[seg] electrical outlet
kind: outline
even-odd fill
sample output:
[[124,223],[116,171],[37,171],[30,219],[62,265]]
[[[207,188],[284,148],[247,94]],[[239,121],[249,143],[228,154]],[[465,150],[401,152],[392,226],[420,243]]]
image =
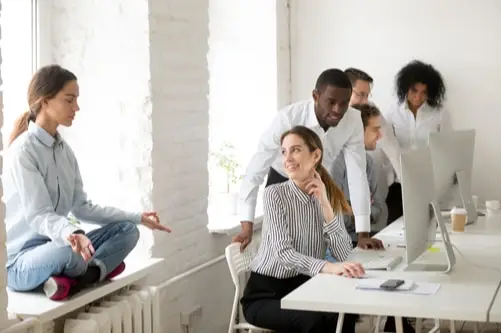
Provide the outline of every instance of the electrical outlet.
[[198,320],[201,318],[202,314],[202,307],[198,305],[196,305],[186,311],[181,312],[181,326],[184,328],[190,329],[191,330]]

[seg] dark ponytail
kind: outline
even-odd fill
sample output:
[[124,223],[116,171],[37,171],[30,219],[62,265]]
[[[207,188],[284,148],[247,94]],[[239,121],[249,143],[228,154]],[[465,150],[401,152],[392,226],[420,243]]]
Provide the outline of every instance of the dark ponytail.
[[30,120],[31,116],[31,112],[30,111],[26,111],[20,116],[15,120],[13,129],[9,138],[8,146],[9,145],[10,146],[15,139],[28,129],[28,124]]

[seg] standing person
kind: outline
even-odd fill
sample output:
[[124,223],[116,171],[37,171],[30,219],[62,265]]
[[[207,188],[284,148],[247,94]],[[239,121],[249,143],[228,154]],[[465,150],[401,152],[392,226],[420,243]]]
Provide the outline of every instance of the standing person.
[[350,100],[350,106],[357,105],[368,104],[370,103],[369,99],[371,95],[372,86],[374,81],[372,77],[367,73],[361,70],[356,68],[351,67],[344,70],[345,74],[348,76],[352,85],[352,94]]
[[[59,126],[71,126],[79,108],[78,104],[79,90],[76,75],[56,64],[39,69],[30,82],[28,90],[29,110],[19,117],[10,138],[10,145],[6,153],[3,174],[4,201],[6,206],[7,254],[7,286],[14,291],[30,291],[42,286],[45,293],[51,300],[61,300],[92,284],[115,277],[125,269],[124,259],[135,246],[139,237],[137,225],[142,224],[151,229],[170,232],[169,228],[163,226],[155,212],[130,213],[114,208],[95,205],[87,198],[76,158],[68,143],[63,140],[57,130]],[[69,219],[70,213],[76,218],[103,226],[87,234]]]
[[[383,115],[398,143],[401,151],[423,147],[427,145],[429,133],[452,129],[449,113],[443,107],[446,95],[446,87],[441,73],[431,65],[415,59],[400,69],[395,78],[395,87],[398,100],[395,106]],[[389,215],[388,219],[390,223],[403,215],[401,186],[398,180],[400,173],[400,165],[397,159],[388,155],[395,171],[388,176],[393,177],[394,181],[390,186],[386,202],[388,207]]]
[[[377,200],[382,203],[382,212],[380,215],[380,220],[375,223],[380,227],[385,226],[389,223],[388,218],[388,208],[386,202],[389,194],[390,198],[395,194],[389,193],[389,186],[393,184],[396,178],[394,168],[399,165],[400,146],[394,135],[393,130],[387,123],[384,117],[381,115],[381,132],[382,136],[378,143],[378,147],[374,150],[368,151],[368,155],[374,160],[373,166],[377,175],[378,183]],[[356,68],[350,67],[345,70],[353,86],[353,90],[350,102],[350,106],[367,104],[375,106],[373,102],[369,99],[371,97],[371,93],[374,82],[373,78],[366,72]]]
[[232,241],[242,243],[242,250],[251,242],[258,188],[268,173],[267,186],[288,180],[288,176],[281,162],[280,151],[280,135],[295,126],[301,125],[310,128],[320,137],[325,148],[323,163],[328,169],[340,152],[344,152],[345,160],[348,170],[348,180],[355,219],[356,230],[358,234],[358,246],[365,248],[382,248],[382,242],[370,237],[370,196],[366,173],[366,164],[364,144],[364,133],[359,111],[349,108],[349,103],[352,93],[352,88],[350,80],[344,72],[338,69],[328,69],[321,73],[317,80],[311,99],[292,104],[280,110],[270,126],[262,135],[257,150],[247,167],[242,183],[240,194],[240,210],[242,231]]

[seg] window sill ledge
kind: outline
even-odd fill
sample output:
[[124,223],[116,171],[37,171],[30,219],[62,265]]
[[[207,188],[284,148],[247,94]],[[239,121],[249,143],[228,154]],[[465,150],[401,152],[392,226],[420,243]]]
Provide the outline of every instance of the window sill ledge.
[[165,259],[157,258],[150,258],[146,260],[127,262],[126,270],[120,275],[111,281],[89,289],[68,300],[59,302],[49,300],[43,293],[38,293],[32,292],[26,293],[14,292],[7,289],[8,297],[8,305],[7,309],[8,313],[13,314],[22,319],[34,317],[45,323],[65,315],[116,291],[121,289],[126,286],[136,283],[144,278],[162,263]]
[[[218,223],[209,223],[207,226],[209,233],[213,234],[226,235],[234,235],[238,233],[241,229],[240,222],[234,222],[239,220],[237,215],[232,215],[224,218],[222,222],[220,219]],[[262,226],[263,216],[261,215],[256,217],[252,227],[254,231],[260,230]]]

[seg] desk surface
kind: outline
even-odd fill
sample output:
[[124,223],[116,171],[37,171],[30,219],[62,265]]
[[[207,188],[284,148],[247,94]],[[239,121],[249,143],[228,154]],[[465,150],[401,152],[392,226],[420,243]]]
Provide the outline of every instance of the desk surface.
[[[452,272],[448,274],[425,272],[405,272],[397,270],[390,272],[368,272],[369,277],[388,278],[398,278],[420,282],[438,282],[441,286],[435,295],[414,295],[379,291],[357,290],[355,286],[358,280],[323,274],[317,275],[282,299],[282,307],[289,309],[380,315],[406,316],[420,318],[435,318],[484,322],[490,317],[491,321],[501,321],[501,297],[495,299],[501,279],[501,219],[487,219],[481,216],[476,223],[468,226],[465,233],[450,233],[451,241],[462,253],[456,253],[457,262]],[[403,221],[396,221],[376,235],[389,247],[387,248],[396,254],[399,250],[395,245],[404,243],[403,230]],[[444,255],[443,251],[436,253],[426,253],[424,259],[436,263]],[[444,246],[437,241],[436,246],[440,248]],[[400,249],[400,253],[404,255],[404,250]],[[494,305],[490,311],[493,300]]]
[[420,318],[437,318],[485,322],[493,297],[497,290],[500,279],[500,274],[489,269],[481,270],[473,269],[468,263],[460,262],[455,267],[454,271],[447,275],[433,275],[433,273],[395,272],[368,272],[369,277],[388,278],[397,278],[416,281],[440,283],[440,288],[435,295],[417,295],[378,291],[360,290],[354,288],[358,280],[323,274],[317,275],[282,299],[282,307],[288,309],[367,314],[374,315],[387,315],[406,316]]

